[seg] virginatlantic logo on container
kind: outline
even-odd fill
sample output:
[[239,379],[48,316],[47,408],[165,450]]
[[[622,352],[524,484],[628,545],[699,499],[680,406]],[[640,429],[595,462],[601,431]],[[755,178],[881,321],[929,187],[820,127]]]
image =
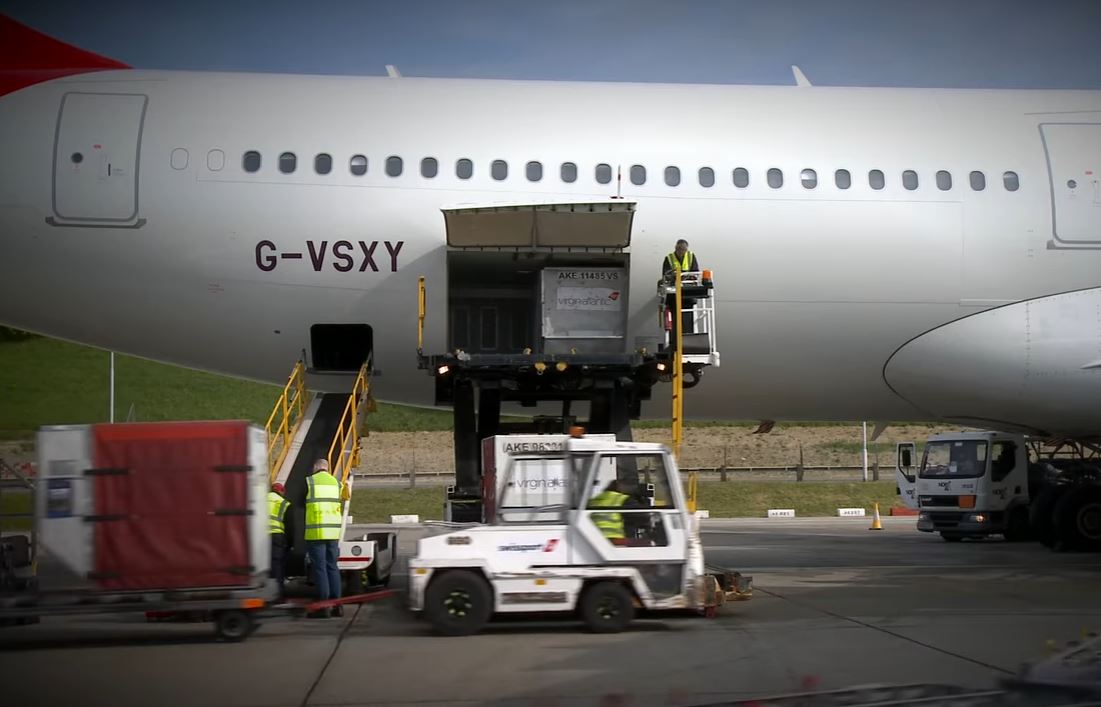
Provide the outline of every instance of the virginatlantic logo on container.
[[620,291],[601,288],[585,288],[563,287],[558,289],[556,300],[556,309],[563,310],[610,311],[620,311],[622,303]]

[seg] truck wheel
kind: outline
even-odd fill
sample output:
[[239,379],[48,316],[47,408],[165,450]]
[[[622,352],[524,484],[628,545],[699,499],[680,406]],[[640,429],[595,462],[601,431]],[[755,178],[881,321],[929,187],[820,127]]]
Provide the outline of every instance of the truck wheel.
[[1049,487],[1040,493],[1030,505],[1029,514],[1029,520],[1033,534],[1037,540],[1046,547],[1051,548],[1055,545],[1057,535],[1054,523],[1054,508],[1062,495],[1066,492],[1068,487],[1063,485]]
[[491,590],[484,578],[470,571],[457,570],[447,572],[432,581],[426,592],[424,613],[436,631],[442,635],[457,636],[475,634],[487,623],[493,612],[493,598]]
[[1018,506],[1011,511],[1007,519],[1006,528],[1004,535],[1006,541],[1011,542],[1022,542],[1030,539],[1031,532],[1028,509],[1023,506]]
[[214,618],[216,635],[223,639],[236,642],[244,640],[253,631],[255,622],[253,618],[247,611],[239,610],[218,611]]
[[1101,550],[1101,487],[1091,486],[1073,486],[1060,498],[1054,509],[1054,526],[1057,537],[1056,549],[1084,550],[1093,551]]
[[592,585],[583,592],[581,599],[579,609],[582,620],[590,630],[596,633],[614,633],[622,631],[632,621],[634,614],[633,596],[621,582],[603,581]]
[[946,532],[942,531],[940,534],[943,540],[947,542],[961,542],[963,538],[962,534],[950,532]]

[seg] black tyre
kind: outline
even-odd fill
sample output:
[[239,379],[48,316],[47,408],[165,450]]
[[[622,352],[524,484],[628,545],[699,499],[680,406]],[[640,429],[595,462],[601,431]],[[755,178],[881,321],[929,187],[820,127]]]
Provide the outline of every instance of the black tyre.
[[622,583],[609,581],[594,583],[583,592],[579,606],[579,611],[581,618],[589,629],[596,633],[613,633],[623,631],[634,618],[634,609],[633,598],[630,592]]
[[1055,505],[1053,519],[1056,538],[1054,547],[1058,550],[1073,550],[1096,551],[1101,550],[1101,487],[1090,485],[1070,486]]
[[222,639],[235,642],[244,640],[253,631],[255,623],[253,618],[249,612],[241,610],[229,610],[216,613],[214,619],[216,635]]
[[1056,539],[1056,532],[1054,524],[1054,507],[1068,487],[1064,485],[1050,486],[1040,493],[1030,505],[1029,514],[1029,522],[1034,537],[1043,545],[1050,548],[1054,546]]
[[943,540],[947,542],[961,542],[963,538],[963,535],[959,533],[949,532],[942,531],[940,534]]
[[1004,535],[1007,542],[1022,542],[1031,539],[1031,529],[1029,521],[1029,513],[1027,508],[1023,506],[1019,506],[1011,510],[1006,521],[1006,527]]
[[488,622],[493,612],[493,596],[490,587],[482,576],[471,571],[453,570],[445,573],[432,581],[426,592],[424,614],[435,630],[442,635],[455,636],[475,634]]

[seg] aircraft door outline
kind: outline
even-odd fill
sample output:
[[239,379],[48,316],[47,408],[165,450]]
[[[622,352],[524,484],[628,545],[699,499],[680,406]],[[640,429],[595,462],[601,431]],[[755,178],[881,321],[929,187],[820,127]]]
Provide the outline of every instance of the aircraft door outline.
[[1101,248],[1101,123],[1040,123],[1039,128],[1048,170],[1052,215],[1052,242],[1049,247]]
[[52,216],[45,220],[53,226],[140,228],[146,220],[137,218],[139,211],[139,172],[144,122],[149,98],[143,94],[69,92],[62,97],[58,114],[53,153]]

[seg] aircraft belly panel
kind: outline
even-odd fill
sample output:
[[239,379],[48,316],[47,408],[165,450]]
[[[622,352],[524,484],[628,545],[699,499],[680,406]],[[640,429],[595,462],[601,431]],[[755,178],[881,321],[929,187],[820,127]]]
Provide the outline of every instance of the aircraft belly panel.
[[937,417],[997,429],[1021,429],[1053,434],[1082,435],[1101,432],[1101,409],[1095,404],[1101,394],[1101,369],[1089,366],[1101,356],[1101,287],[1029,300],[979,313],[939,327],[909,342],[892,356],[884,370],[884,379],[900,396]]

